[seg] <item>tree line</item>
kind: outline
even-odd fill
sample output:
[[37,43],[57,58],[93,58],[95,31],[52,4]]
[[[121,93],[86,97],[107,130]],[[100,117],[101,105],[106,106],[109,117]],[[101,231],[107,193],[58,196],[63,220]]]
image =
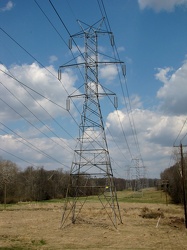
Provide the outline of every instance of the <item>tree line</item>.
[[[172,166],[164,170],[161,174],[161,188],[170,195],[171,198],[173,203],[178,204],[182,204],[184,201],[184,188],[187,189],[187,157],[185,157],[184,160],[184,173],[182,174],[181,162],[177,162]],[[183,187],[183,182],[184,184],[184,186]]]
[[[4,160],[0,159],[0,203],[15,203],[21,201],[38,201],[54,199],[60,199],[65,197],[69,181],[69,172],[64,172],[63,169],[51,170],[45,170],[44,167],[40,167],[34,168],[33,166],[29,166],[22,170],[14,163],[8,160]],[[121,191],[126,189],[135,187],[135,180],[131,181],[129,186],[129,181],[122,178],[114,178],[115,183],[117,191]],[[96,185],[105,186],[105,179],[91,179],[88,181],[92,182],[92,186],[98,186]],[[150,188],[157,185],[157,179],[148,179],[144,180]],[[93,195],[97,194],[97,190],[91,187],[86,189],[86,195]],[[80,181],[85,182],[84,177],[81,177]]]
[[68,178],[69,174],[65,172],[61,169],[55,170],[46,170],[42,167],[35,168],[32,166],[28,166],[25,170],[20,170],[15,163],[10,161],[4,160],[0,162],[0,202],[3,204],[6,198],[6,203],[14,203],[20,201],[37,201],[46,200],[65,197],[68,182]]

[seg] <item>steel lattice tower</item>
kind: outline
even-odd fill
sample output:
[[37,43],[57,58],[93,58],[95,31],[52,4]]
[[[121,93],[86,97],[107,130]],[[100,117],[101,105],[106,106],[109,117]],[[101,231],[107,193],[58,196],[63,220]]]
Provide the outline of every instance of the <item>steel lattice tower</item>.
[[132,180],[130,181],[134,181],[133,190],[136,191],[142,191],[143,188],[147,187],[146,178],[146,168],[143,164],[143,160],[140,158],[136,158],[132,159],[132,165],[129,170],[130,171],[132,172],[131,175]]
[[70,172],[70,179],[62,219],[61,226],[64,226],[71,218],[71,222],[74,223],[78,220],[81,215],[82,209],[89,195],[93,193],[96,193],[102,205],[102,210],[104,210],[115,227],[117,227],[117,223],[122,223],[117,197],[113,174],[103,121],[100,103],[100,99],[107,95],[114,95],[114,104],[115,102],[115,94],[107,90],[107,92],[100,83],[98,77],[98,69],[101,64],[103,65],[117,63],[123,63],[118,61],[99,61],[98,56],[98,37],[101,35],[109,35],[113,46],[113,33],[101,30],[103,19],[91,26],[79,21],[81,31],[70,38],[70,47],[75,38],[84,38],[84,53],[82,53],[83,62],[75,64],[60,66],[59,71],[59,78],[63,67],[82,66],[84,67],[84,94],[73,94],[68,97],[69,100],[74,97],[80,97],[84,98],[83,108],[81,115],[81,122],[79,128],[79,137],[77,140],[77,145],[74,151],[74,157]]

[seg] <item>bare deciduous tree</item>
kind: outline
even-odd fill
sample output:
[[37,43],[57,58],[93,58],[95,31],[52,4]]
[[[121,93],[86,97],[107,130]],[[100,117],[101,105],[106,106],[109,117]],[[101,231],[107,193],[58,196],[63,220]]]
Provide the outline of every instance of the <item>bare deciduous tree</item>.
[[7,193],[8,191],[12,193],[13,194],[15,190],[14,186],[13,188],[13,183],[14,185],[17,177],[18,169],[18,168],[16,164],[8,160],[1,160],[0,163],[0,186],[3,191],[4,201],[4,206],[6,210],[7,198]]

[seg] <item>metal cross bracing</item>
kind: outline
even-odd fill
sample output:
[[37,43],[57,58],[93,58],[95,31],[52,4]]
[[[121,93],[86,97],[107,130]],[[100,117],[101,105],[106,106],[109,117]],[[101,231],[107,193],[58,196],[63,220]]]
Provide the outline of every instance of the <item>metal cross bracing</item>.
[[[84,62],[59,67],[59,78],[61,74],[61,70],[65,67],[80,66],[84,66],[84,93],[80,94],[73,94],[68,97],[68,103],[72,97],[82,97],[84,100],[81,116],[81,122],[79,126],[79,137],[78,137],[71,168],[70,173],[69,185],[67,191],[66,199],[62,216],[61,227],[65,226],[67,224],[87,219],[83,213],[82,209],[89,196],[93,194],[97,196],[102,205],[101,208],[115,227],[120,223],[122,223],[114,179],[109,152],[106,137],[103,121],[100,103],[100,98],[108,95],[112,95],[116,98],[114,93],[105,89],[99,81],[99,74],[98,72],[100,64],[105,65],[115,63],[123,64],[121,61],[99,61],[98,50],[98,37],[101,35],[108,35],[111,39],[111,43],[113,46],[113,33],[101,30],[103,19],[91,26],[79,21],[81,31],[70,38],[70,49],[71,47],[72,41],[75,42],[75,38],[84,38],[84,53],[80,53]],[[70,108],[70,104],[68,104],[68,109]]]

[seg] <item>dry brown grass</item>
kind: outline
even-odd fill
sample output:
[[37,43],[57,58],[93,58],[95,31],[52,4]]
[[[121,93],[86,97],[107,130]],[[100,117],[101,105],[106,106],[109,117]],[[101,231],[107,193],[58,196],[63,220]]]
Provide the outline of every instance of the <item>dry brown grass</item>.
[[[99,209],[101,203],[93,202],[89,202],[84,205],[82,213],[86,217],[80,217],[89,219],[89,223],[81,219],[76,223],[62,229],[59,228],[62,213],[61,204],[56,203],[15,205],[5,211],[0,211],[0,249],[55,249],[80,249],[78,250],[89,249],[95,250],[102,249],[153,249],[187,249],[187,232],[184,226],[183,213],[182,207],[174,205],[154,204],[130,203],[120,203],[120,209],[123,221],[123,224],[119,225],[117,230],[110,226],[106,216]],[[102,223],[94,223],[102,219]],[[159,218],[159,224],[157,224]]]

